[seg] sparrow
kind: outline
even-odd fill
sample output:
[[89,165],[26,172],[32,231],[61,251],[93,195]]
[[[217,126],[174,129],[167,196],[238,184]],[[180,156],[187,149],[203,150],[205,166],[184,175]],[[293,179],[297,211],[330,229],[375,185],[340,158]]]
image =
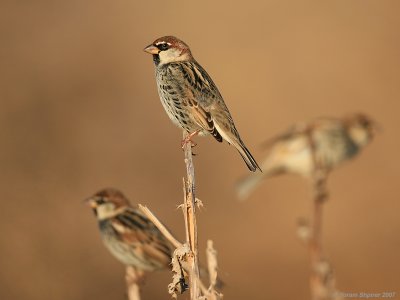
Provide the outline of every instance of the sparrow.
[[307,178],[312,178],[317,166],[327,174],[341,163],[354,157],[372,140],[378,127],[376,123],[369,117],[363,114],[354,114],[340,119],[334,118],[319,118],[309,122],[297,124],[283,134],[271,139],[267,141],[266,145],[269,150],[262,164],[262,168],[263,172],[255,174],[246,177],[240,181],[237,186],[237,192],[240,199],[245,199],[260,183],[263,178],[286,173],[297,174]]
[[198,134],[203,135],[211,134],[218,142],[226,141],[237,149],[248,167],[252,171],[261,170],[257,163],[243,142],[236,128],[232,117],[217,87],[203,67],[195,60],[188,45],[179,39],[173,36],[165,36],[155,40],[155,41],[143,50],[152,55],[155,66],[156,80],[159,95],[163,106],[169,117],[176,125],[189,133],[188,138],[182,141],[182,144],[189,142],[192,137]]
[[[102,239],[105,246],[116,259],[126,266],[132,266],[138,270],[150,272],[160,270],[171,270],[171,262],[175,247],[162,233],[153,222],[148,219],[138,208],[131,206],[130,202],[121,191],[113,188],[105,188],[84,201],[92,208],[97,219]],[[200,277],[208,277],[208,271],[200,265]],[[224,282],[218,277],[216,287],[221,288],[224,286]],[[182,282],[181,292],[187,288],[186,284]],[[184,269],[183,276],[187,276],[187,271],[186,266],[182,266]]]
[[116,189],[108,188],[100,191],[85,201],[92,209],[97,219],[103,243],[115,258],[125,265],[134,267],[139,270],[146,271],[154,271],[170,268],[171,259],[174,249],[173,245],[169,242],[153,223],[137,208],[132,207],[123,193]]

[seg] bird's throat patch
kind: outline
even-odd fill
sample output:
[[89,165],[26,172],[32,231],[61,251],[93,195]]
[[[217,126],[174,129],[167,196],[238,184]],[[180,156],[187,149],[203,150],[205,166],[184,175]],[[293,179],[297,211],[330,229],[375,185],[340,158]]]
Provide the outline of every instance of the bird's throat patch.
[[160,59],[159,54],[153,54],[153,61],[156,66],[158,66],[160,62]]

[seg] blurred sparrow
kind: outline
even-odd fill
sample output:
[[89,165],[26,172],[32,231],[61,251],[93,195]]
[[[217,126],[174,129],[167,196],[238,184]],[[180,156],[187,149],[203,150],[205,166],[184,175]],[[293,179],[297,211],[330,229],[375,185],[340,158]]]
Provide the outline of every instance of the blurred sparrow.
[[136,208],[131,207],[127,198],[118,190],[109,188],[100,191],[86,201],[92,208],[97,218],[103,242],[108,249],[119,261],[128,266],[132,266],[143,271],[152,271],[170,268],[170,263],[174,248],[171,244],[151,221]]
[[188,132],[189,134],[188,138],[182,141],[183,144],[190,141],[192,137],[198,134],[204,135],[210,134],[219,142],[226,141],[237,149],[251,171],[261,170],[253,157],[242,141],[227,107],[219,91],[209,75],[193,57],[187,44],[175,37],[171,36],[166,36],[158,39],[144,49],[144,51],[153,55],[153,60],[155,64],[156,74],[156,80],[161,101],[169,117],[174,123]]
[[368,117],[361,114],[356,114],[342,119],[326,118],[320,118],[308,123],[299,124],[285,133],[267,142],[269,151],[265,159],[262,164],[263,173],[254,174],[245,178],[238,184],[237,189],[239,198],[244,199],[253,191],[264,177],[272,176],[284,173],[292,173],[301,175],[310,178],[312,177],[317,167],[327,173],[339,164],[344,161],[352,158],[360,152],[371,140],[375,134],[376,124]]
[[[119,190],[108,188],[100,191],[85,201],[92,208],[97,219],[103,242],[113,256],[125,265],[133,267],[138,270],[145,271],[167,270],[171,269],[171,261],[175,248],[170,241],[166,239],[159,229],[138,209],[131,206],[128,200]],[[200,265],[200,277],[208,277],[208,271]],[[220,278],[217,278],[217,287],[221,288],[224,284]],[[185,283],[181,282],[182,286],[180,291],[183,292],[187,287]],[[182,266],[184,269],[183,277],[187,275],[186,266]]]

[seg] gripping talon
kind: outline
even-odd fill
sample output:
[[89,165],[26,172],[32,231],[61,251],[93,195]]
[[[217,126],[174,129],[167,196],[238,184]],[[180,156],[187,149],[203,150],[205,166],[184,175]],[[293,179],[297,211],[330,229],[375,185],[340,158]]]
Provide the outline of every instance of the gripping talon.
[[191,133],[187,136],[181,141],[181,146],[183,150],[184,148],[184,146],[188,143],[190,142],[192,148],[196,146],[198,144],[191,140],[194,136],[196,136],[200,131],[201,130],[197,130]]

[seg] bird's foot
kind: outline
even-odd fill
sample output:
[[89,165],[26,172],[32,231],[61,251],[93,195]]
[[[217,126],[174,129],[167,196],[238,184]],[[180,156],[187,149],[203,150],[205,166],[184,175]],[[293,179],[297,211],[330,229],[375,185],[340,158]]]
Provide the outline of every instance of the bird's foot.
[[181,146],[183,150],[184,148],[187,143],[191,143],[191,146],[192,148],[196,146],[198,144],[191,140],[194,136],[195,136],[199,134],[200,130],[197,130],[193,132],[188,135],[181,141]]

